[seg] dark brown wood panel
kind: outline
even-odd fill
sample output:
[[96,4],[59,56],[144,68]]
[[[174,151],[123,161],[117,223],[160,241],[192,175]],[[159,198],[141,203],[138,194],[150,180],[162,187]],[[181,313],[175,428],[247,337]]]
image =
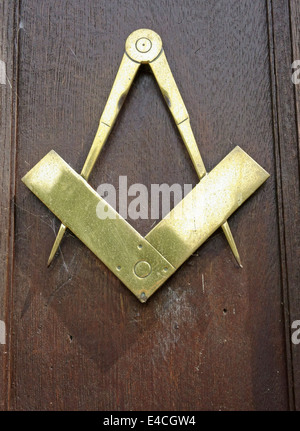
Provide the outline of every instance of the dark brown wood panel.
[[[281,134],[281,158],[282,198],[284,217],[284,230],[286,261],[286,275],[289,301],[286,308],[290,327],[295,320],[300,320],[300,202],[300,171],[299,167],[300,159],[299,155],[300,109],[300,84],[293,85],[291,81],[286,79],[289,72],[288,67],[296,60],[300,60],[300,1],[290,0],[290,11],[286,5],[284,9],[284,19],[280,18],[286,25],[285,33],[282,32],[282,28],[278,29],[278,37],[282,39],[282,33],[286,35],[281,44],[276,43],[280,50],[284,50],[285,63],[278,61],[276,74],[278,78],[279,95],[284,95],[279,103],[280,115],[279,119]],[[291,344],[293,380],[292,386],[295,400],[295,408],[300,411],[300,345]],[[292,33],[292,45],[290,50],[289,37],[287,29]],[[294,127],[294,117],[297,121]]]
[[17,41],[17,37],[14,24],[17,13],[17,8],[14,1],[3,0],[0,4],[0,94],[1,105],[0,112],[0,179],[1,183],[0,190],[0,305],[1,336],[0,345],[0,360],[1,364],[0,387],[0,410],[7,409],[7,396],[8,392],[7,385],[9,377],[9,358],[10,308],[11,280],[12,274],[11,269],[13,249],[13,241],[14,235],[13,228],[14,200],[13,202],[15,171],[15,111],[17,95],[16,94],[16,72],[17,68],[16,55],[16,51],[14,41]]
[[[14,218],[8,217],[6,226],[13,221],[12,234],[14,255],[11,291],[6,312],[12,322],[10,328],[8,391],[5,395],[7,408],[14,410],[92,410],[200,410],[285,410],[299,406],[299,391],[292,385],[299,380],[296,364],[298,352],[290,343],[290,311],[297,313],[297,264],[292,249],[297,237],[296,224],[285,215],[297,215],[297,160],[296,117],[291,71],[290,9],[287,1],[222,0],[217,2],[197,1],[72,1],[21,0],[19,16],[17,1],[15,43],[18,48],[18,69],[15,73],[18,97],[17,122],[16,166],[13,181],[5,176],[5,199],[10,203],[16,183]],[[229,221],[241,254],[244,270],[237,267],[221,230],[214,234],[145,305],[140,304],[101,262],[71,234],[65,235],[59,255],[48,270],[46,264],[59,222],[21,182],[21,177],[52,148],[79,172],[82,167],[121,59],[126,38],[134,29],[149,27],[161,35],[169,63],[189,111],[196,138],[208,170],[212,169],[235,145],[239,145],[272,174],[270,179]],[[197,183],[197,177],[153,76],[145,68],[137,77],[113,131],[90,179],[92,187],[108,181],[118,187],[119,175],[128,175],[128,184],[142,183],[149,187],[153,183]],[[130,221],[143,235],[149,230],[154,220]],[[15,151],[4,147],[5,158],[14,160]],[[288,69],[288,85],[284,77]]]

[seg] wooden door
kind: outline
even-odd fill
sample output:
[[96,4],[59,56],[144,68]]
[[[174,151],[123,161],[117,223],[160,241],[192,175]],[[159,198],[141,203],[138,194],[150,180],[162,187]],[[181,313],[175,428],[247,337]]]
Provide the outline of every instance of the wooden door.
[[[0,249],[1,391],[1,408],[13,410],[275,410],[300,409],[300,346],[291,342],[292,323],[300,319],[299,268],[299,87],[292,82],[292,62],[299,58],[299,2],[282,0],[167,1],[100,0],[2,0],[0,7],[1,15],[0,52],[1,68]],[[169,63],[189,112],[193,129],[207,169],[211,169],[238,144],[272,175],[268,180],[230,219],[230,225],[240,252],[244,269],[238,269],[221,229],[211,237],[146,304],[140,304],[116,277],[74,236],[68,232],[63,241],[60,252],[48,270],[46,264],[59,224],[58,220],[21,182],[22,176],[53,148],[79,173],[85,160],[122,56],[126,37],[137,28],[150,28],[161,35]],[[197,183],[197,176],[155,81],[146,67],[138,75],[116,124],[90,178],[91,186],[109,182],[117,187],[120,174],[128,176],[128,184]],[[130,221],[139,232],[146,235],[153,223],[152,219]]]

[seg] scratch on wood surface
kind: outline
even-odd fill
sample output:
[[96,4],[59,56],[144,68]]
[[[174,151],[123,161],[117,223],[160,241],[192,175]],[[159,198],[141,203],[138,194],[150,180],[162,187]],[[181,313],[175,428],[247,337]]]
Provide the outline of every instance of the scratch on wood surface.
[[[35,217],[40,219],[40,221],[50,227],[54,233],[55,238],[57,234],[55,227],[55,223],[56,217],[54,216],[50,218],[48,214],[44,215],[45,216],[41,215],[35,214],[34,213],[15,203],[15,206],[21,210],[26,212]],[[66,272],[69,273],[69,269],[67,265],[62,252],[61,247],[59,247],[59,252],[62,258],[63,264],[63,266]],[[25,233],[27,232],[32,225],[30,225],[30,226],[26,228]],[[49,223],[45,220],[49,219],[48,220],[50,219],[50,223]],[[18,238],[21,239],[26,239],[24,238]]]
[[157,222],[156,220],[155,220],[150,227],[151,230]]
[[76,59],[78,61],[79,61],[77,56],[74,51],[70,46],[69,48],[70,50],[73,55]]
[[30,289],[25,300],[23,308],[21,312],[21,317],[19,318],[23,319],[23,318],[27,312],[31,304],[32,300],[32,294]]
[[53,299],[56,294],[66,285],[71,281],[73,277],[71,275],[68,279],[61,284],[53,291],[49,297],[47,302],[46,305],[48,306],[49,304]]
[[69,273],[69,269],[64,258],[63,251],[62,253],[61,247],[59,247],[59,251],[62,258],[63,264],[63,266],[67,273]]

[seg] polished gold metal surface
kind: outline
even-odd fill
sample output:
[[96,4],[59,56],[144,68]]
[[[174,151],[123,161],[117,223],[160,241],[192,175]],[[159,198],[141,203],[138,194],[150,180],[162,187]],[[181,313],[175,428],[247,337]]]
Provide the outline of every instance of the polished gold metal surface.
[[[119,69],[102,115],[100,119],[100,124],[91,148],[81,172],[82,177],[87,180],[106,141],[112,128],[140,65],[148,63],[156,79],[181,135],[200,180],[206,175],[206,170],[191,128],[188,113],[177,86],[171,71],[164,52],[161,39],[159,35],[153,31],[148,29],[139,29],[130,34],[126,41],[124,54]],[[222,227],[234,255],[239,264],[241,265],[238,251],[228,224],[225,220]],[[54,257],[67,227],[62,224],[60,228],[49,257],[48,266]]]
[[204,177],[182,201],[156,226],[145,237],[176,269],[204,243],[212,233],[228,219],[233,212],[253,194],[255,190],[263,184],[270,175],[239,147],[235,147],[211,172]]
[[[137,297],[141,302],[145,302],[148,298],[176,269],[102,198],[96,193],[82,177],[78,174],[55,152],[51,150],[22,180],[31,191],[100,259]],[[108,218],[100,220],[96,211],[100,204],[102,207],[102,211],[107,210]]]
[[[47,154],[22,180],[27,186],[89,249],[109,267],[112,271],[136,296],[141,302],[145,302],[167,279],[262,183],[268,178],[269,174],[241,149],[237,147],[218,164],[148,235],[144,238],[133,228],[89,186],[90,185],[53,151]],[[103,215],[104,209],[110,217],[103,219],[96,215],[100,204]]]

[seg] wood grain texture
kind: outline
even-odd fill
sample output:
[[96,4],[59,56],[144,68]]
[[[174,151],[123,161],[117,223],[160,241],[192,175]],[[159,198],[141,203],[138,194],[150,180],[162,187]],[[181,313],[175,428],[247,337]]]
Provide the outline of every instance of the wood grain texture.
[[[300,227],[300,201],[299,197],[300,187],[299,151],[300,145],[300,90],[299,85],[294,85],[291,80],[287,79],[290,67],[294,60],[300,60],[300,5],[298,1],[290,0],[289,6],[283,2],[274,9],[274,36],[276,49],[279,59],[275,62],[277,82],[278,116],[280,152],[280,167],[281,173],[279,186],[282,196],[281,201],[282,207],[283,223],[281,228],[284,241],[283,250],[284,254],[283,258],[285,278],[288,296],[288,301],[285,307],[290,330],[293,321],[300,319]],[[300,411],[300,350],[299,345],[291,344],[292,370],[292,384],[295,408]],[[288,43],[291,34],[291,43]]]
[[[290,8],[291,26],[290,30],[292,35],[292,63],[296,60],[300,60],[300,30],[299,32],[300,26],[300,6],[299,1],[295,0],[290,0]],[[297,114],[298,138],[298,149],[300,146],[299,140],[300,132],[300,85],[295,85],[294,89],[295,91],[296,108]],[[294,68],[291,72],[295,72]],[[299,73],[297,75],[299,78]]]
[[0,361],[1,365],[0,386],[0,410],[7,409],[9,355],[10,309],[12,265],[14,228],[14,189],[15,167],[15,139],[16,101],[17,97],[16,92],[16,72],[17,68],[16,59],[16,52],[14,44],[16,37],[14,24],[17,13],[17,4],[13,1],[5,0],[0,3],[0,72],[1,76],[0,91],[1,108],[0,117],[0,179],[1,183],[0,192],[0,300],[0,320],[5,324],[4,344],[0,344]]
[[[285,410],[294,406],[294,392],[289,391],[296,373],[286,330],[287,314],[283,309],[290,291],[295,291],[296,277],[286,282],[287,275],[296,276],[288,235],[296,235],[294,223],[282,216],[287,211],[295,211],[287,189],[291,186],[294,197],[297,180],[293,181],[288,170],[297,168],[294,161],[295,115],[284,103],[294,99],[284,81],[285,61],[290,69],[289,36],[280,26],[280,14],[289,17],[287,2],[254,2],[250,0],[192,1],[146,1],[22,0],[19,20],[18,119],[13,280],[9,312],[12,320],[9,370],[11,384],[7,396],[8,408],[14,410],[220,410]],[[145,305],[141,305],[100,261],[69,233],[63,241],[60,254],[47,271],[46,263],[59,222],[21,183],[21,177],[52,148],[80,172],[121,59],[126,38],[134,29],[150,27],[161,35],[169,63],[190,114],[192,126],[207,169],[211,170],[235,145],[239,145],[271,174],[271,178],[229,221],[241,254],[244,270],[238,270],[221,230],[208,240]],[[152,75],[145,69],[138,76],[90,180],[93,187],[108,181],[118,187],[118,175],[128,175],[128,184],[142,183],[149,187],[153,183],[197,183],[197,177]],[[130,221],[143,234],[149,231],[154,220]],[[274,64],[270,53],[271,34],[274,47]]]

